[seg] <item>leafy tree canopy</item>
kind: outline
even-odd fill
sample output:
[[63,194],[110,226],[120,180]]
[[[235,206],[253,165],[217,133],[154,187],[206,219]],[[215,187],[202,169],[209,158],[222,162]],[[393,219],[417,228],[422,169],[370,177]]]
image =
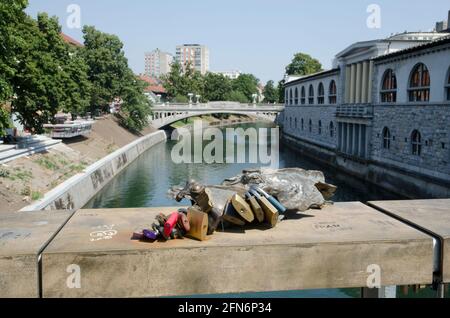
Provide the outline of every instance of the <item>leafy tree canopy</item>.
[[312,58],[310,55],[302,53],[296,53],[292,61],[286,68],[286,73],[289,75],[307,75],[322,71],[322,66],[320,62],[316,59]]
[[267,82],[264,88],[264,97],[266,102],[271,103],[275,103],[279,101],[279,95],[278,97],[279,91],[278,93],[278,88],[275,88],[274,83],[275,82],[271,80]]

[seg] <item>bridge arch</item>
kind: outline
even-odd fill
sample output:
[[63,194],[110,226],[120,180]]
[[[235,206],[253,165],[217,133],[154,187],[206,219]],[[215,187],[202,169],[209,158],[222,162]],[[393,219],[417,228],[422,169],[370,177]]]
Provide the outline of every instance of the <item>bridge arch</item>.
[[278,105],[247,105],[232,103],[228,103],[218,104],[216,103],[212,105],[207,104],[195,105],[181,105],[157,106],[153,108],[153,114],[151,115],[150,122],[155,128],[162,129],[167,127],[174,123],[188,118],[216,114],[223,114],[249,116],[253,116],[263,120],[275,122],[279,113],[284,110],[284,106]]

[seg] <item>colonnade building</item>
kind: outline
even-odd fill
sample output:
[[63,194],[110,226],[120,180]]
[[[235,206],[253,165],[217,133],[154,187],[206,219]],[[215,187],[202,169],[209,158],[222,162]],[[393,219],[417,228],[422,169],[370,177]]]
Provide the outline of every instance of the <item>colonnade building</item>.
[[450,197],[450,33],[429,32],[425,33],[406,33],[379,40],[355,43],[336,55],[332,69],[296,79],[285,84],[285,111],[278,117],[285,142],[305,154],[365,180],[407,197]]

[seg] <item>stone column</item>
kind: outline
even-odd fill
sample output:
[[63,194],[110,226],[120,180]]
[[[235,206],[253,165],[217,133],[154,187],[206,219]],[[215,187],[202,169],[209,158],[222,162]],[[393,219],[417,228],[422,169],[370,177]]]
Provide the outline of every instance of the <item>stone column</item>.
[[361,125],[360,128],[360,132],[359,149],[359,157],[364,158],[365,158],[365,142],[366,138],[365,133],[365,125]]
[[345,81],[345,103],[350,103],[351,85],[351,66],[346,66]]
[[348,123],[347,124],[347,149],[346,153],[349,154],[353,153],[352,152],[352,124]]
[[369,63],[370,62],[366,61],[363,63],[362,78],[362,93],[361,102],[364,103],[368,103],[368,88],[371,82],[369,78]]
[[361,101],[362,91],[361,93],[362,87],[362,65],[361,63],[357,63],[356,70],[356,92],[355,103],[359,104]]
[[342,127],[342,151],[343,153],[347,153],[348,146],[347,137],[348,139],[347,123],[341,123]]
[[358,124],[354,124],[353,137],[353,154],[354,156],[358,156],[359,148],[360,130],[360,126],[362,126]]
[[350,89],[350,97],[349,102],[350,104],[354,104],[356,99],[356,66],[357,65],[353,64],[351,66],[351,70]]
[[369,77],[368,84],[369,82],[368,89],[368,103],[372,103],[372,92],[373,74],[373,69],[374,65],[373,61],[370,61],[369,68],[369,72],[368,79]]

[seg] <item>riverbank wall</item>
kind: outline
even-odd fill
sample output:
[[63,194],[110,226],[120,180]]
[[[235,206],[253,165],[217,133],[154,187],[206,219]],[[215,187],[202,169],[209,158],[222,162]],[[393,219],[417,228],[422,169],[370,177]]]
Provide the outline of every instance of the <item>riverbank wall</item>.
[[49,192],[40,200],[22,209],[21,211],[56,210],[76,210],[81,208],[107,184],[125,168],[142,154],[154,146],[167,140],[166,132],[162,131],[157,131],[138,139],[131,143],[103,158],[87,168],[82,172],[72,177]]
[[355,160],[355,158],[339,153],[336,148],[316,141],[304,139],[285,132],[281,133],[281,143],[285,146],[304,156],[319,162],[348,175],[405,198],[412,199],[450,198],[450,180],[446,180],[444,176],[437,171],[432,174],[419,171],[412,171],[393,164],[366,159]]

